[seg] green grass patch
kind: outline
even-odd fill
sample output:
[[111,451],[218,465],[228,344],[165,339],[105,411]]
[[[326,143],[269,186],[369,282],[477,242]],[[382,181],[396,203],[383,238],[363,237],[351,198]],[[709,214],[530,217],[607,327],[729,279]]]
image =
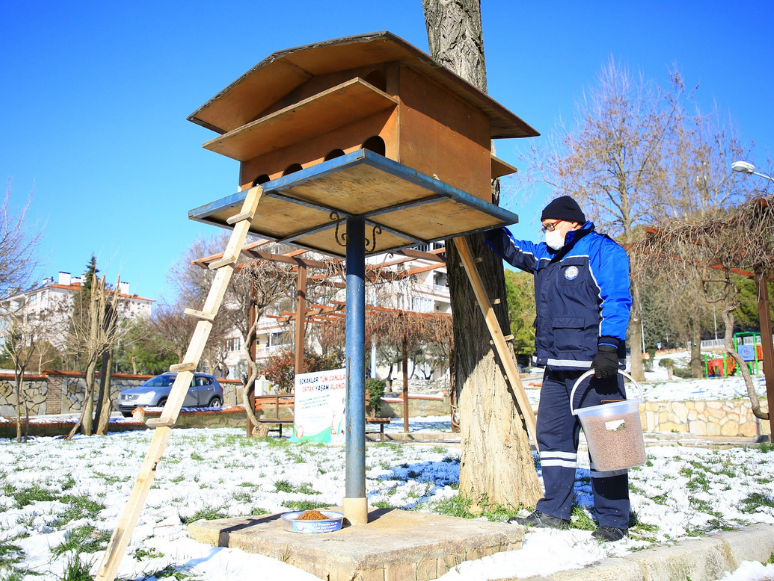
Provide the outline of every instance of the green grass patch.
[[77,553],[69,559],[62,578],[61,581],[93,581],[93,579],[89,573],[90,565],[82,562]]
[[181,517],[181,521],[183,524],[187,524],[201,520],[215,520],[229,518],[226,514],[222,512],[222,508],[205,508],[198,511],[189,517]]
[[330,504],[310,501],[292,501],[284,503],[285,507],[295,511],[306,510],[322,509],[327,508]]
[[45,489],[37,485],[33,485],[32,487],[23,489],[16,489],[9,485],[4,488],[4,492],[6,496],[12,496],[20,509],[29,505],[33,502],[50,502],[58,499],[58,494],[53,491]]
[[177,581],[184,581],[192,578],[191,573],[186,569],[176,569],[174,565],[170,565],[162,569],[147,575],[137,581],[147,581],[151,579],[174,579]]
[[190,456],[190,459],[196,461],[204,461],[204,457],[199,454],[196,452],[192,452]]
[[472,504],[471,500],[463,498],[457,495],[437,502],[429,503],[427,506],[432,513],[443,515],[471,519],[476,517],[472,514],[469,511]]
[[106,507],[102,504],[92,500],[86,495],[77,496],[73,495],[66,495],[59,498],[60,502],[67,504],[67,508],[60,514],[60,520],[67,522],[84,518],[93,517]]
[[141,548],[134,551],[133,558],[138,561],[143,560],[147,560],[164,557],[164,554],[158,551],[154,548],[147,549]]
[[0,570],[1,570],[8,566],[19,562],[24,559],[24,551],[19,547],[9,542],[0,543]]
[[251,512],[249,516],[261,516],[267,514],[269,512],[262,508],[255,506],[257,507],[253,507]]
[[246,492],[238,492],[233,495],[233,499],[237,501],[238,502],[246,503],[250,503],[252,500],[252,495]]
[[284,480],[279,480],[274,483],[275,488],[277,492],[283,492],[290,493],[294,492],[294,488],[288,481]]
[[756,512],[757,508],[762,506],[774,508],[774,497],[765,495],[758,493],[753,493],[742,501],[741,511],[747,513],[751,513]]
[[313,495],[319,495],[323,493],[313,489],[311,483],[302,483],[298,488],[297,486],[296,492],[304,494]]
[[572,506],[571,513],[571,519],[570,528],[581,530],[592,531],[597,529],[597,526],[593,519],[591,514],[585,509],[576,503]]
[[87,553],[93,553],[105,548],[110,539],[110,533],[106,531],[95,530],[91,527],[85,526],[74,529],[67,534],[64,542],[51,550],[52,554],[56,556],[60,556],[72,550],[76,551],[76,554],[84,552]]
[[387,502],[385,501],[376,501],[378,502],[374,502],[371,506],[375,508],[384,509],[388,509],[395,508]]

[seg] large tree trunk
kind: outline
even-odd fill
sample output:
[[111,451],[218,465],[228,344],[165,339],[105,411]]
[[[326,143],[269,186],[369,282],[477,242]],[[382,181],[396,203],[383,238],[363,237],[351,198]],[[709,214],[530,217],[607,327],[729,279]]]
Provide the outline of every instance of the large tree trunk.
[[23,369],[21,373],[17,372],[15,377],[16,381],[16,396],[17,400],[16,407],[16,438],[17,442],[22,442],[21,421],[22,397],[23,391],[22,387],[23,379]]
[[690,363],[692,375],[693,378],[703,378],[703,367],[701,357],[701,327],[699,317],[697,316],[690,319],[691,330],[691,345],[690,352],[691,356]]
[[[447,269],[452,306],[455,350],[454,363],[455,384],[458,394],[462,448],[460,472],[460,494],[468,498],[479,499],[486,496],[490,502],[512,506],[534,506],[541,494],[525,425],[518,412],[513,392],[506,381],[504,371],[493,350],[488,329],[454,244],[446,241]],[[479,0],[423,0],[431,57],[482,90],[486,92],[486,75]],[[501,259],[487,247],[481,234],[466,237],[474,256],[483,260],[477,265],[491,298],[502,299],[495,309],[501,328],[509,329],[503,268]],[[499,198],[497,189],[492,193]]]
[[97,424],[96,435],[106,435],[108,432],[112,403],[110,398],[112,378],[113,354],[113,350],[111,349],[103,353],[102,362],[102,368],[100,382],[99,400],[95,416],[97,419]]
[[631,356],[631,372],[632,376],[637,382],[645,381],[642,345],[643,341],[642,330],[642,316],[640,308],[640,295],[638,286],[633,280],[631,284],[633,302],[630,313],[629,338],[629,344]]

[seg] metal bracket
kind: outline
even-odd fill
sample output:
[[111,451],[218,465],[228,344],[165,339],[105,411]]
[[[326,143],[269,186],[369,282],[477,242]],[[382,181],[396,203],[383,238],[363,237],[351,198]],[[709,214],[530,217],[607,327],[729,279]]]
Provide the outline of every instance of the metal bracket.
[[343,247],[347,246],[349,239],[349,235],[345,232],[341,234],[341,238],[339,235],[339,227],[341,220],[341,218],[337,212],[333,211],[330,214],[330,219],[336,221],[335,239],[338,244]]
[[376,236],[382,233],[382,228],[378,225],[374,225],[372,232],[372,240],[370,241],[367,239],[364,241],[366,249],[370,252],[374,252],[376,247]]

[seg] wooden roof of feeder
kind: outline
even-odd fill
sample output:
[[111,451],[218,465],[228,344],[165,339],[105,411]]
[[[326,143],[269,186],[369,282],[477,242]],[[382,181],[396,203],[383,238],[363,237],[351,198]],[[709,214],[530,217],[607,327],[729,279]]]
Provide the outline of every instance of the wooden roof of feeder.
[[189,116],[188,120],[221,134],[232,131],[258,119],[260,114],[293,90],[314,77],[369,65],[399,61],[424,76],[428,77],[458,97],[484,112],[490,120],[491,139],[539,136],[537,131],[489,96],[433,60],[429,55],[388,31],[374,33],[340,38],[275,52],[260,62]]
[[[464,132],[448,152],[448,140],[441,139],[441,145],[416,141],[412,151],[400,141],[388,142],[387,157],[362,146],[349,147],[344,155],[309,165],[286,175],[274,172],[262,185],[264,192],[249,231],[264,238],[292,244],[336,256],[345,256],[346,217],[361,216],[367,223],[366,253],[370,255],[516,223],[519,217],[487,201],[490,176],[489,138],[531,137],[539,133],[493,99],[433,61],[428,55],[387,31],[329,41],[273,53],[188,117],[191,121],[222,134],[204,147],[241,161],[242,168],[275,155],[277,150],[294,152],[316,135],[338,135],[353,123],[403,111],[402,94],[390,95],[356,76],[288,106],[289,94],[315,77],[379,64],[399,63],[409,76],[416,74],[432,81],[435,103],[457,102],[468,113],[462,116],[477,140],[471,142]],[[189,211],[190,219],[229,228],[226,219],[239,213],[247,188],[242,177],[242,191]],[[407,130],[399,132],[399,141],[412,130],[419,141],[424,138],[424,127],[412,121],[406,108]],[[491,177],[510,173],[516,169],[491,156]],[[407,162],[418,144],[427,150],[438,149],[419,161]],[[407,150],[391,159],[390,142]],[[475,175],[475,187],[469,185],[466,174]],[[464,162],[447,157],[450,151]],[[446,180],[450,167],[457,173]]]

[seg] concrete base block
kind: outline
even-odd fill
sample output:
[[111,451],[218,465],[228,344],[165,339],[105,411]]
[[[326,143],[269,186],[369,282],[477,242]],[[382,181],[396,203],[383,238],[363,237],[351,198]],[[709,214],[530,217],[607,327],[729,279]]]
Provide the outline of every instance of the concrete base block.
[[346,526],[339,531],[323,534],[303,534],[288,532],[283,529],[279,514],[265,517],[252,517],[195,522],[188,526],[189,533],[197,541],[216,546],[230,547],[279,559],[328,581],[349,581],[353,579],[372,581],[427,581],[438,578],[463,561],[480,558],[500,552],[521,549],[524,536],[524,528],[520,526],[389,509],[376,509],[369,512],[368,525]]
[[765,563],[774,555],[774,526],[761,524],[748,527],[743,530],[724,532],[720,537],[727,545],[734,560],[735,568],[743,561],[757,561]]

